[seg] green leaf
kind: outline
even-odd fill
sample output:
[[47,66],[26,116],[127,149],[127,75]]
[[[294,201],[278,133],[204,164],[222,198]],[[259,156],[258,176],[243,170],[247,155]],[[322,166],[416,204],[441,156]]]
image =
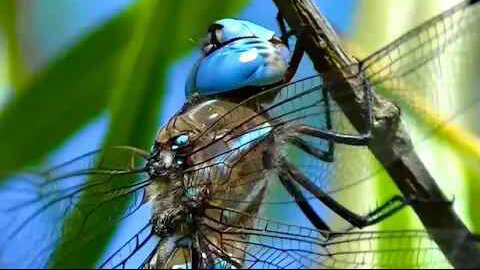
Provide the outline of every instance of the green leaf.
[[118,61],[117,56],[125,47],[133,31],[132,22],[136,11],[134,7],[123,12],[82,39],[62,56],[50,63],[48,67],[35,76],[26,88],[10,102],[6,106],[0,115],[0,152],[4,154],[0,156],[0,182],[5,180],[5,176],[39,160],[63,142],[71,135],[93,118],[101,113],[107,106],[114,76],[112,72]]
[[[132,27],[135,29],[116,69],[118,71],[110,105],[112,116],[109,132],[103,146],[128,145],[143,148],[147,148],[153,141],[154,135],[158,128],[156,125],[161,109],[165,86],[165,76],[170,65],[174,60],[188,52],[196,44],[189,41],[189,37],[201,36],[205,33],[208,26],[213,20],[230,15],[244,4],[245,0],[229,1],[221,4],[217,1],[212,0],[195,2],[184,0],[176,0],[162,1],[151,0],[142,2]],[[74,212],[66,221],[64,227],[65,234],[58,244],[49,266],[56,267],[92,267],[96,264],[116,229],[119,218],[128,206],[129,198],[124,196],[115,198],[115,202],[110,207],[98,208],[93,214],[89,210],[94,205],[102,205],[102,199],[95,196],[87,196],[97,191],[92,188],[85,193]],[[105,229],[90,241],[75,241],[74,245],[68,241],[82,234],[86,213],[88,213],[88,222]],[[116,158],[108,157],[109,162],[103,162],[102,166],[115,167],[119,166],[119,160],[126,160],[120,153]],[[125,185],[124,179],[116,178],[111,184],[111,189],[118,188],[119,181]],[[95,184],[95,178],[91,177],[88,181]],[[129,179],[132,184],[136,179]]]
[[25,61],[17,34],[18,30],[17,26],[19,7],[19,2],[14,0],[4,0],[0,2],[0,30],[2,30],[6,42],[7,52],[7,58],[8,72],[11,88],[17,91],[21,90],[27,79],[27,73],[25,65]]

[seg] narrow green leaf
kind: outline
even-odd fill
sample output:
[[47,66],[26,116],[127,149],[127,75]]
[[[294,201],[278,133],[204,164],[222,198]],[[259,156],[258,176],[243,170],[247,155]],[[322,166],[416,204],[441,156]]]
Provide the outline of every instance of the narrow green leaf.
[[[213,20],[230,15],[247,1],[230,1],[221,5],[216,1],[212,0],[195,2],[184,0],[174,0],[164,1],[148,0],[141,4],[133,25],[134,31],[117,67],[117,78],[110,104],[112,119],[107,137],[103,146],[127,145],[145,148],[152,144],[154,136],[158,128],[156,125],[162,103],[165,85],[165,78],[169,65],[177,58],[192,49],[196,44],[189,41],[189,37],[201,36],[205,33],[208,26]],[[93,205],[102,204],[102,198],[87,195],[95,192],[95,189],[91,189],[83,196],[73,214],[66,220],[64,228],[67,233],[57,246],[53,257],[50,263],[51,267],[92,267],[99,259],[117,227],[119,218],[124,213],[129,201],[129,197],[117,197],[111,207],[97,209],[93,214],[87,210]],[[91,241],[75,241],[74,245],[69,241],[82,233],[84,221],[87,216],[83,213],[88,213],[88,222],[104,230]],[[126,159],[120,155],[116,158],[108,157],[110,164],[103,162],[103,166],[119,166],[119,160]],[[118,187],[118,182],[123,182],[116,178],[111,184],[112,189]],[[94,183],[95,177],[87,180]],[[136,179],[130,179],[132,184]]]
[[480,170],[477,163],[476,167],[466,165],[464,169],[466,175],[464,176],[467,180],[466,184],[467,206],[467,213],[469,216],[471,222],[471,226],[470,228],[472,232],[476,233],[480,233],[480,211],[477,210],[480,205],[480,201],[479,197],[480,193],[480,182],[479,180]]
[[35,76],[22,93],[9,102],[0,115],[0,152],[4,154],[0,156],[0,182],[4,180],[6,175],[39,160],[64,141],[77,130],[106,108],[113,81],[113,71],[118,61],[117,56],[127,43],[133,31],[132,26],[133,17],[136,11],[133,7],[117,16],[81,40],[62,56],[50,63],[48,67]]
[[0,30],[2,30],[6,42],[7,52],[7,56],[8,74],[11,88],[17,91],[23,90],[22,88],[26,82],[27,78],[27,70],[25,61],[20,44],[17,33],[18,30],[17,25],[19,9],[19,2],[14,0],[4,0],[0,2]]

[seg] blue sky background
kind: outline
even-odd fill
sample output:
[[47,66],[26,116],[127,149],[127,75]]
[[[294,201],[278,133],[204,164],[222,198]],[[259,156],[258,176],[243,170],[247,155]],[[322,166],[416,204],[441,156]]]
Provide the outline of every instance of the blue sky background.
[[[42,1],[32,1],[30,12],[31,21],[26,21],[23,26],[31,34],[29,44],[35,44],[35,49],[27,53],[27,57],[32,61],[34,69],[40,68],[52,58],[59,54],[79,38],[97,25],[128,5],[131,0],[112,0],[108,1],[86,0],[49,0],[47,5]],[[48,164],[57,164],[91,150],[99,148],[108,125],[109,118],[106,113],[81,130],[69,140],[49,158]],[[198,52],[194,51],[190,55],[178,60],[176,64],[172,66],[168,75],[167,94],[165,99],[163,112],[159,116],[159,127],[173,114],[180,108],[184,101],[184,84],[191,66],[198,56]],[[335,27],[347,36],[351,28],[356,5],[356,0],[329,1],[325,0],[316,0],[319,7]],[[235,17],[249,20],[271,29],[278,30],[275,18],[277,10],[269,0],[253,0]],[[110,248],[113,249],[127,239],[126,235],[131,235],[144,225],[144,221],[148,218],[149,212],[146,210],[138,214],[138,218],[131,218],[123,224]],[[308,59],[304,59],[301,68],[297,74],[297,78],[306,76],[314,72]],[[282,213],[282,217],[294,215],[297,222],[301,224],[308,222],[291,209]]]

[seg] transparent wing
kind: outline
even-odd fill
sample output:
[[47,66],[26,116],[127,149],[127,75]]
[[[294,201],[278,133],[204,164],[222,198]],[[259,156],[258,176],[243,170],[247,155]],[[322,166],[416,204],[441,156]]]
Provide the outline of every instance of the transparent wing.
[[123,269],[142,268],[142,265],[157,251],[159,239],[154,235],[151,222],[149,222],[138,232],[122,244],[114,252],[110,253],[106,259],[99,266],[100,269]]
[[[232,265],[242,264],[244,268],[264,269],[279,268],[393,268],[401,267],[414,268],[428,268],[451,267],[425,231],[384,231],[380,232],[370,231],[342,232],[326,232],[330,235],[327,239],[322,232],[305,227],[286,224],[266,219],[249,216],[243,213],[227,209],[214,208],[205,218],[201,225],[201,237],[207,248],[214,255],[217,260]],[[449,232],[443,232],[447,238]]]
[[[264,129],[279,129],[287,127],[294,127],[302,125],[307,125],[325,132],[351,134],[359,134],[345,120],[344,113],[329,95],[324,82],[322,75],[317,75],[269,89],[248,98],[244,100],[220,117],[205,129],[202,134],[195,140],[203,142],[199,145],[198,151],[208,146],[221,139],[228,137],[235,137],[246,133],[245,127],[249,127],[250,132]],[[226,129],[230,132],[218,134],[220,136],[210,136],[210,132],[220,131]],[[245,111],[253,110],[255,114],[251,114]]]
[[367,58],[361,62],[361,70],[378,92],[397,104],[407,115],[411,116],[408,121],[417,120],[412,124],[422,124],[425,128],[417,137],[420,141],[429,136],[439,127],[465,114],[477,104],[480,98],[478,84],[475,80],[480,60],[480,52],[478,48],[480,41],[480,4],[476,1],[464,1],[407,33]]
[[[71,250],[71,257],[79,252],[78,247],[87,247],[102,239],[109,239],[113,233],[112,223],[117,222],[134,213],[141,207],[144,201],[144,187],[149,184],[149,178],[141,175],[144,171],[142,165],[145,155],[143,151],[128,147],[115,147],[107,149],[94,151],[42,172],[32,172],[16,177],[9,182],[9,186],[4,187],[0,190],[2,198],[2,236],[0,240],[1,252],[8,264],[23,266],[46,266],[47,263],[61,265],[65,255]],[[52,255],[52,261],[48,261]]]
[[[308,125],[324,131],[352,134],[358,134],[345,119],[343,113],[328,95],[321,75],[262,92],[243,102],[205,130],[205,134],[222,126],[230,131],[205,139],[196,152],[211,151],[215,153],[186,171],[186,188],[193,198],[202,192],[201,187],[222,175],[224,182],[216,182],[219,187],[212,201],[223,208],[235,205],[248,214],[256,213],[255,207],[278,204],[281,208],[294,201],[289,197],[262,200],[269,181],[263,181],[265,177],[261,154],[266,147],[273,147],[285,152],[291,162],[295,164],[320,187],[327,191],[352,190],[355,185],[371,178],[372,172],[364,170],[369,154],[367,149],[343,145],[335,145],[335,151],[331,152],[332,145],[326,141],[297,133],[295,126]],[[77,246],[87,251],[92,239],[113,233],[103,220],[113,222],[133,213],[143,203],[143,191],[149,180],[138,178],[142,170],[132,169],[139,166],[138,152],[124,148],[105,155],[93,153],[36,176],[41,180],[26,180],[3,191],[2,198],[8,198],[5,208],[8,219],[2,219],[2,229],[7,232],[2,240],[2,256],[22,265],[43,265],[52,253],[54,245],[66,248]],[[230,215],[224,209],[203,224],[200,258],[202,265],[235,266],[241,261],[248,267],[303,267],[322,266],[335,267],[398,266],[390,258],[409,254],[417,260],[415,266],[426,264],[431,267],[437,266],[430,261],[430,252],[437,254],[437,250],[423,245],[424,241],[430,243],[425,233],[398,232],[346,233],[329,240],[319,235],[313,237],[309,232],[320,232],[291,226],[281,225],[256,218],[245,218],[244,226],[239,227],[217,218]],[[425,128],[431,131],[460,112],[457,108],[445,111],[440,101],[447,98],[447,104],[457,100],[450,95],[464,83],[456,79],[456,73],[473,71],[470,67],[479,61],[467,49],[478,38],[479,5],[468,6],[461,4],[412,31],[360,63],[360,68],[377,91],[390,97],[402,108],[409,109],[429,119],[436,119],[435,125]],[[124,267],[144,240],[154,238],[136,236],[129,241],[135,248],[127,250],[121,245],[120,252],[105,261],[109,265]],[[320,151],[333,155],[333,163],[325,162],[288,139],[294,134]],[[63,239],[59,246],[58,241],[64,234],[65,222],[82,224],[73,238]],[[216,143],[227,137],[233,146],[215,152]],[[122,162],[106,162],[107,166],[95,166],[100,156],[111,157]],[[236,168],[237,161],[248,156],[252,161],[247,168]],[[392,239],[390,247],[378,246],[376,240],[381,239]],[[91,197],[89,205],[78,205],[80,197]],[[11,255],[14,249],[22,249],[27,256]],[[243,118],[247,109],[256,113],[247,118]],[[271,190],[279,189],[279,184],[270,184]],[[129,211],[120,210],[130,203]],[[238,206],[239,202],[246,202],[243,208]],[[227,183],[229,179],[236,179],[235,183]],[[72,258],[79,249],[73,249]]]
[[[443,125],[450,124],[478,101],[478,89],[462,94],[466,87],[478,85],[468,81],[461,80],[463,74],[473,74],[478,66],[480,53],[476,47],[480,42],[480,4],[466,1],[437,16],[409,32],[359,63],[360,76],[365,76],[375,91],[386,96],[401,108],[402,112],[413,117],[405,118],[407,124],[422,125],[422,131],[415,130],[415,145],[424,144]],[[349,106],[342,106],[343,112],[328,94],[332,91],[343,91],[339,87],[341,83],[329,82],[330,89],[326,89],[322,75],[319,75],[268,90],[247,99],[221,117],[204,132],[205,143],[196,151],[202,151],[228,136],[230,141],[237,140],[240,136],[246,139],[250,133],[251,142],[259,140],[258,131],[263,130],[266,135],[275,137],[274,145],[282,145],[280,150],[318,186],[330,193],[350,192],[354,190],[359,190],[362,185],[378,185],[384,183],[371,183],[375,176],[385,171],[381,169],[369,170],[367,164],[374,159],[367,149],[339,144],[332,145],[328,140],[324,140],[300,133],[295,127],[301,125],[307,125],[318,129],[337,133],[358,134],[344,115]],[[226,127],[229,131],[207,139],[207,132]],[[244,110],[254,110],[257,114],[245,118]],[[316,155],[306,149],[305,144],[316,151]],[[231,148],[218,154],[220,155],[232,151]],[[297,141],[288,140],[295,134]],[[362,209],[373,209],[369,204]],[[385,178],[379,178],[374,181],[385,181]],[[323,159],[319,159],[318,153],[323,154]],[[302,141],[304,145],[299,145],[298,140]],[[410,131],[414,126],[408,125]],[[460,101],[462,96],[468,97]]]
[[[344,113],[329,96],[321,75],[265,91],[244,101],[206,129],[194,153],[211,152],[205,158],[186,171],[185,186],[187,192],[193,199],[201,198],[206,186],[217,185],[215,194],[210,194],[212,203],[223,208],[219,214],[212,209],[201,224],[197,254],[186,254],[184,262],[177,265],[189,266],[196,256],[200,266],[235,267],[241,265],[254,268],[269,267],[287,268],[334,267],[438,267],[447,266],[443,256],[425,232],[414,231],[337,233],[335,238],[327,239],[318,231],[291,225],[286,225],[247,216],[258,211],[258,207],[275,203],[262,200],[268,183],[273,183],[271,188],[276,189],[278,185],[273,181],[264,181],[266,169],[262,165],[262,153],[265,147],[277,147],[280,143],[291,160],[320,187],[331,192],[348,189],[372,176],[376,172],[364,171],[365,161],[370,158],[368,150],[336,144],[332,163],[319,159],[288,139],[293,133],[312,146],[328,155],[332,146],[326,141],[296,133],[295,126],[306,125],[325,131],[350,134],[358,134],[345,119]],[[468,56],[463,43],[473,41],[478,32],[477,28],[479,15],[478,5],[469,6],[462,4],[415,29],[362,62],[359,67],[376,90],[391,97],[401,108],[414,109],[426,117],[435,116],[435,125],[426,126],[426,135],[460,111],[438,113],[442,107],[441,98],[450,96],[459,86],[452,73],[468,70],[469,60],[476,63],[476,58]],[[242,158],[251,160],[248,168],[236,166]],[[231,143],[229,147],[219,148],[218,142],[225,139]],[[242,214],[225,208],[234,207],[248,213]],[[276,203],[293,203],[291,198],[274,202]],[[245,118],[245,110],[252,110],[256,112]],[[218,137],[207,133],[218,130]],[[332,89],[339,84],[331,82]]]

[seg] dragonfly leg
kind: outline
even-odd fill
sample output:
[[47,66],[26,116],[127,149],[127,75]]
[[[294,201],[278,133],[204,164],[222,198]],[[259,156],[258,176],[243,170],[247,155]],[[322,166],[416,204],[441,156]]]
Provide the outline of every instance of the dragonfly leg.
[[[283,82],[288,82],[292,79],[296,72],[298,68],[304,53],[303,40],[303,36],[305,35],[305,31],[301,31],[298,35],[297,42],[295,43],[295,47],[289,63],[288,68],[284,76]],[[289,38],[296,33],[294,30],[287,30],[284,18],[279,12],[276,18],[281,32],[281,36],[280,38],[285,45],[289,48]]]
[[295,136],[288,139],[289,143],[290,143],[295,146],[307,153],[319,159],[320,160],[327,162],[333,162],[334,158],[334,144],[332,141],[328,141],[328,150],[324,150],[319,148],[304,140],[300,137],[299,136]]
[[[307,198],[303,194],[295,182],[290,179],[291,177],[288,172],[284,167],[280,167],[281,169],[278,176],[281,183],[290,195],[294,198],[296,203],[309,220],[326,238],[330,238],[329,227],[316,212],[309,202]],[[272,162],[274,158],[268,151],[264,157],[264,163],[267,168],[273,168]]]
[[290,82],[293,77],[297,71],[304,53],[303,43],[302,41],[302,37],[300,36],[295,45],[295,47],[292,55],[289,62],[287,70],[284,76],[284,82]]
[[287,172],[281,171],[279,174],[279,178],[281,183],[290,195],[294,198],[296,203],[298,206],[309,220],[321,233],[323,235],[327,238],[330,236],[330,231],[331,231],[329,227],[316,212],[309,202],[305,197],[296,184],[292,181],[291,181],[290,177]]
[[372,107],[372,99],[371,90],[368,85],[366,85],[364,91],[366,103],[366,128],[365,132],[357,135],[340,133],[332,131],[333,127],[331,115],[330,100],[328,96],[327,88],[322,88],[322,99],[324,104],[322,104],[325,108],[325,112],[326,129],[320,129],[309,125],[303,124],[297,125],[292,127],[294,132],[327,140],[331,143],[335,142],[350,145],[360,145],[358,146],[368,145],[372,137],[373,120]]
[[288,42],[289,37],[293,35],[293,31],[292,30],[288,31],[286,26],[286,22],[280,12],[278,12],[276,17],[277,23],[279,27],[281,34],[280,38],[284,44],[288,47],[289,47],[289,40]]
[[307,125],[298,125],[293,127],[294,131],[295,131],[301,134],[316,137],[322,139],[328,140],[334,142],[341,143],[349,145],[357,145],[361,146],[368,145],[372,137],[372,135],[370,131],[364,134],[354,135],[349,134],[345,134],[328,130],[324,130],[314,127]]
[[[327,140],[328,146],[328,150],[326,151],[319,148],[304,140],[299,136],[295,136],[290,138],[290,142],[297,147],[307,153],[323,161],[328,162],[333,162],[334,156],[334,144],[332,140]],[[325,110],[325,121],[327,130],[332,130],[332,125],[329,100],[328,95],[326,88],[323,88],[322,92],[323,94],[323,98]]]
[[369,223],[367,226],[373,224],[375,224],[389,217],[397,212],[407,205],[406,201],[402,196],[398,195],[394,195],[388,200],[366,215],[366,218]]
[[363,217],[351,211],[335,200],[331,196],[320,189],[290,163],[282,158],[280,166],[288,172],[289,178],[303,187],[333,211],[341,217],[357,228],[362,228],[377,223],[390,216],[402,209],[406,204],[405,200],[400,196],[395,196]]
[[200,258],[201,258],[199,253],[197,249],[193,245],[190,247],[191,255],[191,269],[200,269],[201,267],[200,262],[201,262]]
[[366,83],[363,88],[365,104],[365,130],[357,135],[344,133],[333,131],[333,127],[331,113],[332,112],[327,88],[322,88],[322,96],[323,106],[325,107],[326,125],[326,129],[321,129],[305,124],[300,124],[292,127],[294,131],[301,134],[315,137],[333,142],[351,145],[363,146],[368,145],[372,138],[373,122],[373,96],[371,87]]

